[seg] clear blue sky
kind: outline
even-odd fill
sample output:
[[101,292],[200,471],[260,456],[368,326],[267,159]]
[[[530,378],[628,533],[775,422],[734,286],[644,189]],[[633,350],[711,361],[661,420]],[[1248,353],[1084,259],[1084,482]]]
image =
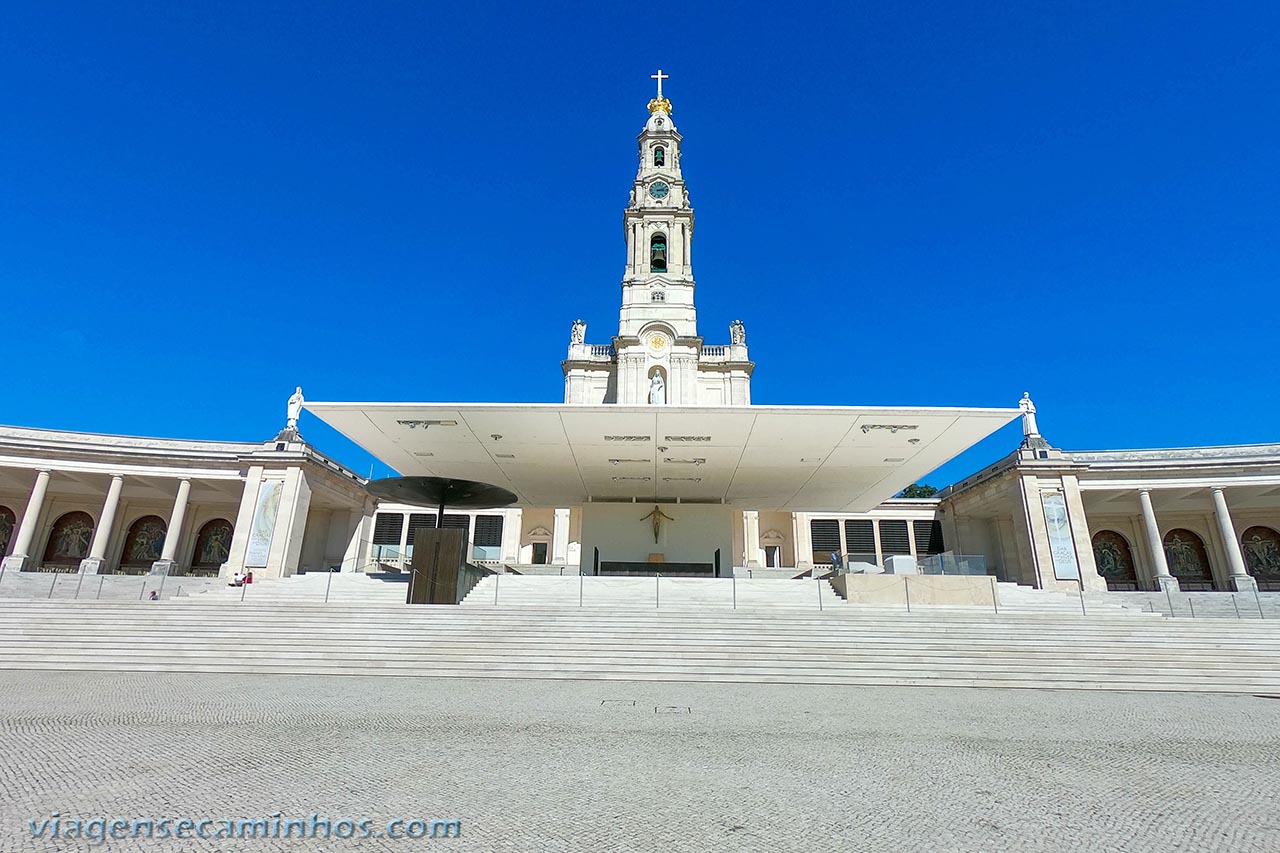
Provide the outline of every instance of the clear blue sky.
[[[312,399],[356,401],[559,401],[570,321],[587,319],[589,340],[606,343],[616,328],[624,248],[621,224],[654,68],[662,66],[685,145],[684,169],[699,222],[694,248],[701,330],[710,343],[727,342],[729,320],[744,319],[756,367],[755,403],[1011,406],[1030,389],[1048,440],[1070,450],[1277,441],[1277,348],[1280,343],[1280,3],[958,3],[727,4],[135,3],[8,4],[0,31],[0,284],[6,332],[0,423],[189,438],[262,440],[276,433],[295,383]],[[1020,438],[1015,424],[928,479],[942,486],[1011,451]],[[367,474],[370,458],[306,414],[302,432],[323,450]]]

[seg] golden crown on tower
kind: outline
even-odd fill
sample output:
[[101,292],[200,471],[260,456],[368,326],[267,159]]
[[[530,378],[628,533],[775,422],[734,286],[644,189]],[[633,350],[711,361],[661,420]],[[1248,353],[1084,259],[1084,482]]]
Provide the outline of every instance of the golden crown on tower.
[[648,110],[650,114],[661,112],[670,115],[672,110],[672,103],[665,97],[651,99],[648,105]]

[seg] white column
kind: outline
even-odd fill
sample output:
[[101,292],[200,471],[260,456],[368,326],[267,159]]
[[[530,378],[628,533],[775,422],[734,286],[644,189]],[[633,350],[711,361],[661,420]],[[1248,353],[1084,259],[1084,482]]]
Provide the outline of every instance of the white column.
[[[400,513],[402,521],[400,539],[398,546],[399,552],[403,567],[408,568],[411,564],[411,558],[408,551],[409,525],[412,515],[411,513]],[[438,519],[439,523],[443,525],[443,519]],[[432,513],[433,518],[437,513]]]
[[793,529],[793,540],[795,551],[795,568],[809,569],[813,567],[812,560],[813,554],[811,532],[808,514],[804,513],[793,513],[792,517]]
[[348,527],[350,535],[343,554],[341,571],[346,572],[367,571],[366,564],[373,562],[369,547],[373,525],[374,511],[371,501],[359,509],[351,510],[348,515]]
[[174,574],[178,567],[175,557],[179,546],[189,499],[191,485],[189,478],[182,478],[179,482],[177,494],[167,529],[160,559],[153,564],[153,572],[159,572],[169,574]]
[[1161,590],[1179,591],[1179,585],[1177,579],[1171,576],[1168,568],[1158,524],[1153,509],[1150,497],[1149,489],[1139,489],[1139,495],[1146,538],[1156,572],[1156,582]]
[[51,475],[48,470],[39,470],[21,520],[11,557],[4,557],[3,565],[4,571],[23,571],[30,564],[30,553]]
[[751,568],[760,567],[764,564],[760,543],[759,516],[758,511],[743,511],[744,531],[744,565]]
[[502,538],[501,557],[504,564],[517,564],[520,559],[520,544],[522,532],[522,508],[507,509],[504,514],[504,522]]
[[234,525],[232,538],[227,560],[220,569],[220,575],[225,577],[244,570],[249,539],[255,510],[264,470],[262,466],[251,466],[247,471],[241,500]]
[[1256,580],[1248,574],[1241,549],[1240,542],[1233,525],[1222,487],[1213,487],[1212,494],[1216,519],[1231,570],[1231,581],[1236,591],[1255,591],[1257,587]]
[[100,573],[106,563],[106,555],[123,484],[123,475],[113,475],[98,523],[95,528],[90,548],[89,556],[81,561],[80,571],[86,573]]
[[554,518],[552,542],[552,555],[551,564],[556,565],[567,565],[570,513],[570,508],[555,508],[554,513]]
[[283,577],[296,574],[300,568],[307,517],[309,512],[312,492],[304,472],[300,467],[291,467],[286,470],[275,527],[272,533],[267,566],[261,568],[260,573],[262,577]]

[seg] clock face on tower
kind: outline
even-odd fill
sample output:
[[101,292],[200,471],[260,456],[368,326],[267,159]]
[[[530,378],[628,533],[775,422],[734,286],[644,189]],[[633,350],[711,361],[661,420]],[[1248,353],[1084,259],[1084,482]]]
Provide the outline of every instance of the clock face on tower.
[[669,191],[668,185],[664,182],[660,181],[656,181],[649,186],[649,194],[655,199],[661,200],[667,196]]

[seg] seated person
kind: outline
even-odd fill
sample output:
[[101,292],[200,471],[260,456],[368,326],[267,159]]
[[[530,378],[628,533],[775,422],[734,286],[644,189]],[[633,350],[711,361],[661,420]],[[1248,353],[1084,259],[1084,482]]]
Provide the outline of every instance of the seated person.
[[231,581],[228,585],[230,586],[239,587],[244,585],[245,581],[245,575],[238,571],[234,573]]

